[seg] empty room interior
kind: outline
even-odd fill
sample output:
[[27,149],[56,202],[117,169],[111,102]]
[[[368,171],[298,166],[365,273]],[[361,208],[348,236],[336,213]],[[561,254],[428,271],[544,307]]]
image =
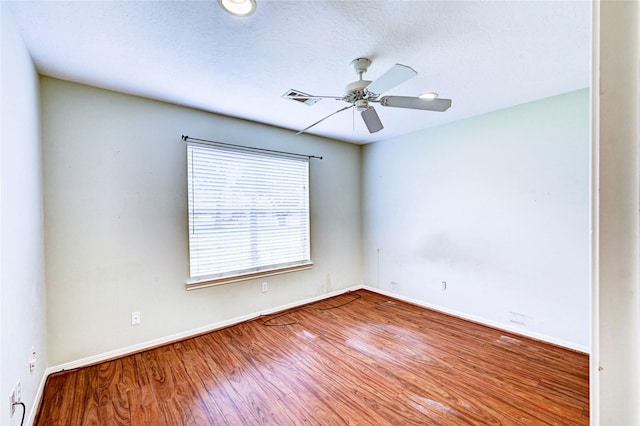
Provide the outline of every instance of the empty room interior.
[[540,1],[320,1],[212,0],[192,2],[92,2],[2,1],[1,113],[0,424],[577,424],[640,425],[640,153],[640,8],[637,2]]

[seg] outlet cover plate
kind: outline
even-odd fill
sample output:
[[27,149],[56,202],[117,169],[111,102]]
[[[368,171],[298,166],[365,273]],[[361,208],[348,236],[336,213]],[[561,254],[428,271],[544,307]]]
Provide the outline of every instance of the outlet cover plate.
[[15,405],[14,405],[16,401],[15,398],[15,389],[13,389],[9,398],[10,408],[10,417],[14,417],[13,416],[15,412]]

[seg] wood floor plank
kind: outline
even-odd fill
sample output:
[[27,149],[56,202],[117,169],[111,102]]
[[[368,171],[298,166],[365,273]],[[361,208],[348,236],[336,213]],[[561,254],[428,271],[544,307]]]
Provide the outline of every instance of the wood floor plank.
[[242,362],[241,354],[233,350],[233,336],[229,334],[228,329],[220,330],[220,335],[225,345],[215,339],[208,342],[211,349],[215,351],[215,357],[221,364],[226,376],[234,391],[236,397],[260,424],[281,424],[286,420],[286,416],[274,409],[275,402],[284,395],[267,382],[260,380],[260,376],[252,364]]
[[[229,424],[252,424],[253,420],[253,416],[247,412],[242,401],[235,397],[236,392],[214,360],[206,361],[215,356],[207,353],[204,348],[198,354],[190,353],[185,353],[185,359],[189,377],[197,377],[202,384],[204,391],[201,393],[204,403],[209,406],[212,401],[216,405],[210,409],[213,419],[223,421]],[[217,415],[218,411],[222,415],[220,420]]]
[[398,424],[479,425],[589,425],[589,361],[586,355],[484,326],[403,302],[372,292],[361,290],[154,349],[75,371],[52,375],[47,382],[36,425],[260,425],[264,424],[283,425],[394,425]]
[[60,401],[64,395],[61,390],[65,381],[72,378],[72,373],[68,372],[62,372],[48,378],[46,384],[46,388],[49,391],[44,393],[40,406],[40,412],[38,417],[45,419],[47,419],[47,424],[53,425],[57,424],[60,416]]
[[190,352],[184,350],[176,349],[172,346],[167,347],[176,362],[168,361],[169,370],[176,387],[172,398],[173,402],[179,402],[183,405],[173,405],[173,407],[182,408],[189,407],[191,417],[194,424],[206,424],[206,420],[210,418],[223,418],[222,413],[206,391],[203,382],[199,380],[197,375],[189,375],[188,358]]
[[[246,327],[244,333],[235,335],[239,343],[236,347],[238,351],[242,353],[246,360],[256,367],[262,378],[284,394],[279,398],[286,402],[289,411],[295,411],[298,419],[302,418],[309,422],[311,417],[315,416],[319,412],[328,415],[327,410],[313,400],[301,405],[296,399],[288,396],[310,392],[309,380],[301,379],[303,373],[293,353],[282,345],[283,337],[278,335],[274,330],[266,327],[249,327],[254,332],[247,332]],[[260,343],[259,348],[255,347],[256,342]],[[277,352],[269,348],[279,348]],[[278,398],[276,393],[273,398]]]
[[112,424],[116,426],[125,426],[130,424],[129,407],[126,389],[123,383],[123,364],[125,363],[119,360],[105,362],[93,367],[94,374],[97,378],[96,388],[98,396],[98,419],[106,419]]
[[78,372],[76,372],[67,374],[60,388],[61,397],[59,403],[57,421],[55,424],[59,425],[63,425],[68,422],[71,424],[79,424],[78,413],[82,405],[74,400],[80,396],[78,391],[81,390],[77,383],[79,376]]
[[153,385],[147,384],[128,391],[129,403],[131,415],[131,422],[132,426],[172,426],[172,424],[168,423],[162,411],[160,402],[156,399]]
[[288,345],[296,348],[295,352],[303,355],[298,357],[296,365],[298,370],[295,375],[303,379],[306,390],[332,409],[335,414],[343,418],[343,422],[348,422],[352,419],[364,416],[379,417],[382,410],[377,407],[372,407],[368,400],[359,395],[367,395],[361,388],[362,378],[361,370],[367,366],[361,363],[357,366],[353,366],[353,359],[342,357],[340,373],[336,374],[336,355],[332,344],[328,343],[319,336],[310,339],[311,333],[305,330],[299,330],[297,334],[302,335],[302,339],[286,340],[287,336],[281,336],[281,342],[287,341]]
[[83,383],[82,389],[83,401],[81,405],[83,408],[79,422],[79,424],[90,426],[96,426],[100,424],[99,417],[99,399],[98,390],[95,386],[94,379],[94,369],[81,369],[78,373],[78,377],[83,377],[83,380],[77,381]]

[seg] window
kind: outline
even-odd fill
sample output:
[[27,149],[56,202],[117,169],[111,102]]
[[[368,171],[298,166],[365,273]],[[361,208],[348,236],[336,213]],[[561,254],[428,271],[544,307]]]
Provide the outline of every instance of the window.
[[188,190],[190,277],[187,287],[194,288],[302,269],[311,268],[310,253],[310,243],[308,173],[308,157],[260,152],[255,150],[211,145],[189,142],[187,146],[188,164]]

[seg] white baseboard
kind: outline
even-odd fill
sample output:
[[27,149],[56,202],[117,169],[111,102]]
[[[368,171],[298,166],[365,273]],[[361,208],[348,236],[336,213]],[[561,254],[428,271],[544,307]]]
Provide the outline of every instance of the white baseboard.
[[36,417],[39,406],[41,404],[45,386],[48,377],[50,373],[49,369],[46,369],[44,372],[39,385],[36,393],[34,397],[32,405],[29,412],[28,416],[25,415],[25,425],[33,425]]
[[492,321],[479,317],[450,309],[437,305],[432,304],[378,288],[364,285],[364,289],[413,304],[467,320],[511,333],[520,335],[566,348],[575,351],[587,354],[590,354],[590,348],[570,342],[526,330],[520,328],[510,327],[509,325]]
[[342,294],[364,288],[362,285],[356,285],[303,300],[279,306],[262,311],[238,317],[190,330],[129,346],[69,362],[49,367],[46,371],[44,381],[52,373],[84,367],[104,361],[143,351],[155,347],[181,340],[254,319],[264,315],[269,315],[336,296]]

